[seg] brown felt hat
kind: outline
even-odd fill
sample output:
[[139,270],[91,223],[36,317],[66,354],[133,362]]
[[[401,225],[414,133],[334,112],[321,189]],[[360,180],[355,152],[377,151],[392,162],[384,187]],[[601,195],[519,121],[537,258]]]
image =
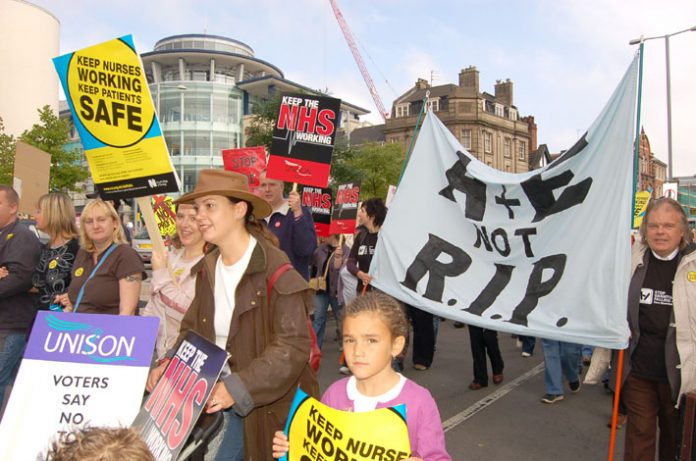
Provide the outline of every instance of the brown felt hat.
[[176,204],[182,204],[191,203],[197,198],[210,195],[218,195],[243,200],[251,204],[253,211],[253,215],[258,219],[262,219],[270,215],[272,211],[272,207],[266,200],[251,193],[249,189],[248,181],[248,177],[242,174],[230,171],[219,169],[205,169],[200,171],[198,181],[193,191],[180,197],[173,202]]

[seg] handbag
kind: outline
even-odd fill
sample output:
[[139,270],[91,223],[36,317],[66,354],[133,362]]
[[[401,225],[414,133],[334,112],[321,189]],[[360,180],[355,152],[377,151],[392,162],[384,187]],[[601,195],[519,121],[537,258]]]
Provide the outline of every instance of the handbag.
[[334,251],[329,257],[326,263],[326,266],[322,276],[318,277],[314,277],[310,278],[309,283],[309,287],[316,291],[327,291],[326,280],[327,274],[330,266],[331,260],[335,253]]
[[[318,372],[319,367],[322,356],[322,352],[318,345],[317,338],[313,328],[311,319],[308,316],[307,321],[311,345],[310,356],[308,362],[311,368],[316,372]],[[294,268],[290,263],[285,263],[277,267],[271,276],[267,279],[267,297],[269,304],[270,301],[272,289],[275,283],[283,273]]]

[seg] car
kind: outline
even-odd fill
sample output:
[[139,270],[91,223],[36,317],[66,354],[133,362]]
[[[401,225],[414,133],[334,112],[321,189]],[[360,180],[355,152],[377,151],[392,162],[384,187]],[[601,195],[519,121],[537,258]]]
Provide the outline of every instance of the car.
[[152,242],[146,228],[143,228],[140,232],[133,236],[132,241],[132,246],[136,251],[145,263],[151,263],[152,253]]
[[50,240],[50,236],[42,231],[41,231],[36,228],[36,221],[32,219],[20,219],[19,222],[29,229],[35,234],[42,244],[47,244]]

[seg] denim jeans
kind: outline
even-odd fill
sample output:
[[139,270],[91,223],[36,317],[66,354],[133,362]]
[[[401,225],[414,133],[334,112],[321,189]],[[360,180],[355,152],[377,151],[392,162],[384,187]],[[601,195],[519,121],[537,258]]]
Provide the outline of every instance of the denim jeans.
[[23,333],[0,333],[0,408],[2,408],[4,395],[6,387],[11,384],[14,379],[26,345],[26,335]]
[[324,339],[327,316],[328,306],[331,305],[333,311],[337,322],[340,326],[340,311],[342,306],[339,303],[337,298],[329,296],[327,292],[319,292],[315,294],[315,305],[313,317],[313,328],[317,337],[317,343],[319,348],[321,349]]
[[545,367],[545,377],[546,393],[556,395],[561,395],[564,393],[563,388],[563,375],[570,382],[579,382],[578,367],[580,362],[581,346],[577,344],[544,339],[542,339]]
[[232,408],[223,411],[224,420],[220,431],[215,438],[215,444],[219,446],[214,454],[213,461],[244,461],[244,426],[242,417],[236,414]]
[[535,347],[536,339],[537,338],[529,336],[519,335],[519,339],[522,343],[522,351],[530,354],[534,354],[533,353]]

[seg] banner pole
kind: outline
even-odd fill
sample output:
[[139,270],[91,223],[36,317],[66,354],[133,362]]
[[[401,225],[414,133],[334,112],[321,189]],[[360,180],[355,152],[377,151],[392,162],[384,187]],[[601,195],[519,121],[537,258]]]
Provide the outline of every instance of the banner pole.
[[620,397],[624,355],[625,349],[619,349],[617,370],[616,387],[614,396],[612,417],[611,426],[610,444],[609,447],[608,461],[613,461],[614,457],[617,427],[617,422]]
[[639,165],[640,139],[641,108],[642,100],[642,85],[643,63],[643,57],[644,43],[641,41],[639,48],[639,62],[638,85],[637,99],[636,118],[636,126],[634,146],[633,178],[632,199],[631,228],[632,230],[634,226],[635,206],[635,199],[638,185]]
[[407,151],[405,157],[399,177],[397,183],[397,188],[400,183],[411,155],[413,146],[415,142],[416,136],[421,120],[423,113],[425,113],[427,106],[427,102],[429,97],[430,91],[428,90],[423,100],[423,104],[419,113],[418,119],[413,131],[410,143]]
[[[643,55],[644,43],[641,41],[639,48],[639,62],[638,85],[636,115],[636,129],[634,145],[633,179],[632,196],[631,206],[632,206],[630,229],[633,229],[635,210],[635,200],[637,189],[637,178],[639,170],[640,126],[640,122],[642,91]],[[625,349],[620,349],[618,355],[618,359],[616,379],[616,386],[614,396],[611,426],[610,442],[609,446],[608,461],[613,461],[615,448],[618,412],[621,393],[621,387]]]

